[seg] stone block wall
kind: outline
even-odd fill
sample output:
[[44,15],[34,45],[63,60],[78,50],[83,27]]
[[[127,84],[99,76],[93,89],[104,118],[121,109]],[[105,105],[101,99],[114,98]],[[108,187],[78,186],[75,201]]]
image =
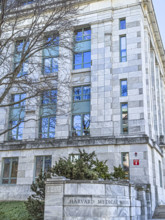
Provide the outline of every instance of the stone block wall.
[[151,217],[151,209],[150,192],[147,186],[136,186],[132,185],[127,182],[121,182],[99,181],[73,181],[67,180],[63,178],[57,177],[48,180],[46,184],[45,214],[44,220],[75,220],[79,219],[88,220],[126,220],[131,219],[146,220]]

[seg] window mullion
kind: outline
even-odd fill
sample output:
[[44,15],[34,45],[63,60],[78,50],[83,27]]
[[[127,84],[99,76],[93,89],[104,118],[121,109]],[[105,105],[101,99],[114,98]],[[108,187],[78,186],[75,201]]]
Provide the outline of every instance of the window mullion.
[[10,161],[9,174],[9,184],[11,184],[11,177],[12,165],[12,161],[13,159],[11,157]]

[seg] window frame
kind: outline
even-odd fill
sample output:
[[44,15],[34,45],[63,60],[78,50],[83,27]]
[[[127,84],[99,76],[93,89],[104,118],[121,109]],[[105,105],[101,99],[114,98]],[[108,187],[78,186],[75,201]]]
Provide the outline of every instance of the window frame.
[[[17,93],[15,94],[11,94],[11,102],[9,103],[14,103],[13,98],[15,95],[19,95],[19,99],[18,102],[19,102],[18,104],[19,106],[14,107],[14,104],[9,107],[9,112],[8,127],[9,129],[12,128],[12,122],[15,121],[20,121],[22,120],[19,114],[19,119],[11,120],[12,118],[12,111],[18,109],[18,112],[20,109],[21,113],[23,110],[25,114],[26,101],[25,103],[26,99],[26,94],[24,93]],[[23,122],[23,129],[24,131],[24,117],[23,120],[19,125],[14,128],[15,130],[16,128],[16,139],[11,138],[13,137],[12,133],[13,129],[12,129],[8,131],[8,135],[7,136],[9,141],[19,141],[23,139],[23,131],[22,133],[22,138],[20,139],[18,139],[18,136],[19,132],[18,131],[20,127],[19,127]],[[24,100],[22,103],[20,98],[21,98],[21,95],[25,95],[25,101],[23,98],[22,100]],[[24,101],[24,103],[25,104],[21,105],[21,102],[22,104]]]
[[[75,47],[74,49],[73,56],[73,70],[78,70],[86,68],[91,68],[91,48],[86,50],[85,49],[78,52],[75,52]],[[91,34],[89,35],[85,35],[86,36],[90,36],[90,39],[84,39],[84,34],[85,31],[83,30],[88,29],[91,31],[91,27],[83,27],[81,28],[77,28],[74,32],[74,38],[75,46],[73,47],[77,46],[75,45],[82,42],[85,42],[90,41],[91,43]],[[83,31],[82,32],[82,37],[83,39],[79,41],[76,41],[76,37],[75,33],[79,30]],[[90,52],[90,62],[86,63],[84,63],[84,53],[88,53],[86,52]],[[77,54],[81,54],[81,61],[83,61],[79,64],[75,64],[75,55]],[[85,64],[90,64],[90,67],[84,67]],[[76,69],[75,66],[78,66],[81,65],[81,68]]]
[[[127,97],[128,95],[128,80],[126,79],[120,79],[120,97]],[[126,96],[122,95],[122,83],[121,85],[122,81],[126,81],[127,83],[127,92],[126,90],[127,94]]]
[[[44,139],[55,138],[56,121],[56,117],[57,105],[57,89],[53,89],[51,90],[45,90],[41,96],[40,97],[40,108],[39,115],[40,113],[39,128],[39,138]],[[44,92],[50,92],[52,91],[56,91],[56,103],[48,104],[44,105],[42,104]],[[54,105],[55,110],[54,114],[45,116],[42,116],[42,111],[43,107],[42,109],[43,106],[52,106],[52,109]],[[48,128],[47,133],[42,133],[42,119],[44,118],[48,118]],[[54,134],[53,132],[50,132],[50,126],[49,128],[50,122],[50,118],[55,118],[55,123]],[[54,137],[49,137],[50,135],[50,133],[53,133],[54,135]],[[42,134],[47,134],[47,137],[42,137]]]
[[[17,62],[19,61],[16,62],[16,57],[17,55],[21,55],[22,58],[22,54],[23,50],[22,49],[19,53],[17,50],[17,43],[20,42],[24,42],[22,43],[26,42],[26,45],[24,49],[24,53],[26,51],[26,47],[28,44],[30,42],[25,40],[27,39],[23,38],[19,38],[21,39],[17,39],[15,42],[14,55],[13,70],[16,68],[16,64],[19,64],[20,62],[21,61]],[[28,70],[27,73],[25,73],[23,72],[24,64],[30,65],[29,64],[28,58],[26,61],[22,63],[21,69],[17,76],[18,78],[21,77],[28,75]]]
[[[130,161],[129,152],[121,152],[121,166],[125,173],[125,179],[130,179]],[[124,163],[123,165],[124,159],[123,161],[124,157],[125,154],[128,154],[128,161],[129,165],[128,163],[129,170],[127,175],[126,172],[128,172],[124,170]]]
[[[58,63],[59,55],[59,47],[60,37],[58,33],[48,33],[50,34],[46,34],[44,38],[44,42],[50,37],[54,38],[58,38],[57,43],[57,45],[53,47],[57,48],[58,46],[58,55],[52,56],[45,56],[44,54],[44,50],[48,50],[52,47],[54,46],[52,45],[50,45],[49,47],[49,45],[45,48],[43,48],[42,53],[42,75],[46,76],[47,74],[48,76],[54,73],[58,73],[59,69],[59,61]],[[50,73],[46,73],[45,70],[45,60],[47,59],[51,59],[51,71]],[[56,59],[57,57],[57,71],[54,72],[52,71],[53,67],[53,61],[54,57]]]
[[[124,17],[122,18],[120,18],[119,21],[119,30],[125,30],[127,28],[126,25],[127,27],[126,22],[126,18]],[[121,21],[125,21],[125,28],[121,28]]]
[[38,177],[39,176],[36,176],[37,161],[37,157],[43,157],[43,161],[42,168],[41,167],[42,171],[42,174],[44,174],[45,170],[45,159],[46,157],[50,157],[51,161],[50,169],[52,166],[52,155],[36,155],[35,157],[34,172],[34,176],[33,177],[34,183]]
[[[19,157],[6,157],[2,158],[2,173],[1,184],[4,185],[16,185],[17,183],[18,169],[19,161]],[[4,175],[4,171],[5,165],[4,161],[5,163],[5,159],[10,159],[9,172],[9,178],[5,178],[3,177]],[[12,171],[12,164],[15,159],[17,160],[17,173],[16,177],[11,177]],[[3,183],[4,178],[5,179],[9,181],[9,183],[5,183],[7,184]],[[11,180],[16,180],[16,183],[11,183]]]
[[[72,109],[71,126],[71,135],[72,137],[76,137],[89,136],[90,134],[90,129],[91,128],[87,129],[83,129],[84,121],[84,117],[85,115],[89,115],[89,121],[91,120],[90,117],[91,117],[90,112],[91,111],[86,112],[88,111],[83,112],[85,111],[78,113],[73,113],[73,107],[74,103],[90,102],[89,103],[90,106],[91,94],[91,85],[87,84],[89,85],[80,85],[72,87]],[[78,116],[79,114],[81,118],[81,130],[73,130],[73,126],[74,116]],[[79,87],[81,88],[81,100],[79,100],[75,101],[74,98],[76,96],[74,92],[75,87],[76,88],[80,88]],[[84,87],[88,87],[90,88],[90,92],[89,94],[90,98],[88,99],[83,100],[84,92],[83,94],[83,89]],[[76,134],[76,131],[80,132],[81,134],[80,136],[76,135],[74,135],[74,133]],[[88,135],[83,135],[83,134],[86,130],[88,133]],[[90,124],[89,126],[90,127]]]
[[[127,62],[127,37],[125,33],[124,35],[120,35],[119,38],[119,40],[120,44],[119,42],[120,46],[120,52],[119,50],[120,54],[119,52],[120,55],[120,62],[123,63]],[[126,50],[126,56],[121,56],[122,55],[122,51],[123,51],[121,48],[121,40],[124,36],[125,38],[125,42],[126,48],[123,50]],[[125,58],[126,60],[125,61],[121,60]]]
[[[129,117],[128,112],[128,102],[122,102],[124,103],[120,103],[120,108],[121,122],[121,134],[126,135],[130,134],[129,133],[129,126],[128,121],[129,123],[129,119],[128,115]],[[122,105],[125,105],[123,104],[127,104],[127,132],[123,132],[124,127],[123,126],[123,122],[122,113],[123,115],[122,109]]]

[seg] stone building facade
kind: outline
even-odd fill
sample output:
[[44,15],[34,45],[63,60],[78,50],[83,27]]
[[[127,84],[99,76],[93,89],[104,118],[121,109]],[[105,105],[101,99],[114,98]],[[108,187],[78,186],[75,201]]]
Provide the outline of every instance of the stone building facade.
[[[53,165],[61,157],[72,155],[73,158],[78,155],[79,149],[84,149],[88,152],[95,151],[99,159],[107,161],[110,171],[116,166],[122,165],[126,171],[130,181],[136,184],[150,184],[153,211],[158,204],[165,203],[165,128],[165,103],[164,96],[165,92],[164,75],[165,56],[160,34],[151,0],[101,0],[97,1],[92,0],[83,2],[78,16],[78,24],[74,27],[75,31],[69,37],[76,36],[76,45],[74,54],[69,51],[64,51],[70,54],[70,60],[65,64],[66,72],[60,70],[60,62],[58,69],[59,78],[67,75],[73,88],[68,88],[66,102],[67,114],[58,114],[58,100],[62,92],[57,85],[57,107],[56,124],[53,138],[47,138],[42,134],[40,135],[39,123],[35,120],[24,122],[22,137],[14,140],[8,140],[8,134],[0,135],[0,175],[1,179],[0,192],[0,200],[25,200],[29,194],[31,184],[40,169],[45,169],[49,164]],[[39,112],[40,105],[31,110],[25,105],[25,119],[32,118],[36,119],[40,117]],[[1,121],[0,127],[4,129],[8,124],[10,110],[2,109],[0,113]],[[18,166],[16,173],[12,180],[11,173],[14,166]],[[5,178],[4,173],[7,166],[10,170]],[[59,53],[64,52],[59,47]]]

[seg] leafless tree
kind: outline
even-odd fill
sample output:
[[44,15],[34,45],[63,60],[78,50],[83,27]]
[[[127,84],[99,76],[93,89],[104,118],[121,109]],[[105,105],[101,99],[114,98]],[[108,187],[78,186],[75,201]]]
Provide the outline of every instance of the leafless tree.
[[[32,102],[39,99],[42,95],[44,91],[56,88],[57,83],[61,83],[65,93],[65,85],[69,86],[69,79],[66,77],[58,79],[58,62],[61,61],[60,68],[67,71],[66,63],[66,59],[68,56],[67,50],[72,50],[73,46],[72,43],[68,37],[76,21],[76,15],[78,11],[78,2],[74,0],[1,0],[0,25],[0,111],[6,109],[12,108],[14,106],[21,106],[20,111],[22,110],[25,102],[32,106]],[[19,116],[19,120],[15,120],[15,123],[0,130],[0,135],[1,135],[13,129],[21,124],[23,119]],[[13,98],[11,101],[11,95],[14,90],[15,93],[26,94],[19,98]],[[47,58],[54,53],[54,59],[50,61],[49,59],[43,61],[43,53],[45,53]],[[57,51],[60,46],[64,52],[63,54]],[[17,111],[17,114],[21,115],[21,112]]]

